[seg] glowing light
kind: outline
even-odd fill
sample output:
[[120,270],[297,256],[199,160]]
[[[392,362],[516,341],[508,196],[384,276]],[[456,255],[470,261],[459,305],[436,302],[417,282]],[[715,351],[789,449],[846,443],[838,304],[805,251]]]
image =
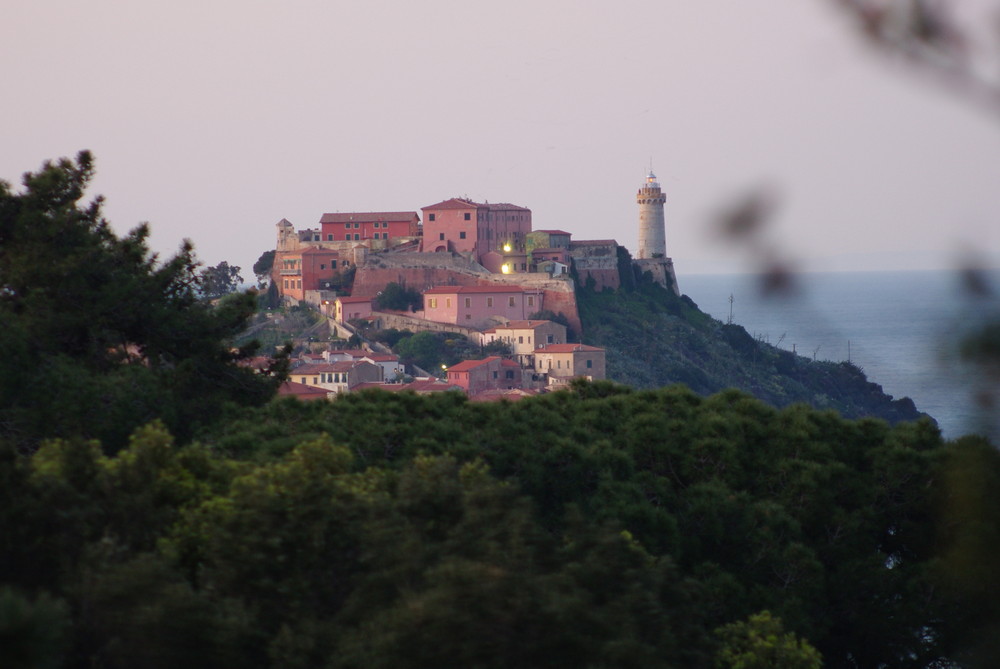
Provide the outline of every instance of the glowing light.
[[506,263],[502,265],[501,270],[503,274],[508,274],[512,272],[510,263]]
[[512,249],[511,245],[509,243],[505,243],[503,247],[504,252],[505,252],[509,253]]

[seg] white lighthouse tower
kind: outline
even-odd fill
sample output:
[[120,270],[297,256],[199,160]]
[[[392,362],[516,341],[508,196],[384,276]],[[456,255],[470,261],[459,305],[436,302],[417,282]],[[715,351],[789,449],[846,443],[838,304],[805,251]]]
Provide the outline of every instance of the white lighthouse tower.
[[639,227],[637,259],[666,258],[664,207],[665,197],[654,173],[651,169],[643,185],[638,191],[636,198],[639,206]]

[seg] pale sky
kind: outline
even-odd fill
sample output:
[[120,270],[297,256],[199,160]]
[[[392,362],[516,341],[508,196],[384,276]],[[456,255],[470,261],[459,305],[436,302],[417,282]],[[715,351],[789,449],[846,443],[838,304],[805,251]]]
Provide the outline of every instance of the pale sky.
[[316,226],[323,212],[415,210],[454,195],[532,208],[535,229],[562,228],[578,239],[614,238],[635,252],[638,214],[634,196],[651,162],[666,194],[667,247],[679,275],[752,270],[746,259],[710,235],[712,214],[753,188],[766,187],[779,201],[770,233],[782,250],[807,271],[947,268],[967,248],[1000,267],[1000,120],[865,49],[848,23],[822,0],[661,0],[657,2],[562,0],[259,1],[40,0],[8,3],[0,27],[0,51],[5,65],[0,112],[0,178],[19,185],[22,172],[86,148],[94,152],[99,172],[89,195],[106,195],[105,214],[119,232],[149,220],[154,250],[167,256],[187,237],[208,265],[224,260],[243,267],[245,280],[260,252],[274,247],[276,221],[286,217],[299,229]]

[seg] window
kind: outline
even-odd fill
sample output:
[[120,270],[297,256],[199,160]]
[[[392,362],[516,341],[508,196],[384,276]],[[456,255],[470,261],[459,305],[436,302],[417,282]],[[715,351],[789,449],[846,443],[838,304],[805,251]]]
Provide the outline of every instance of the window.
[[505,375],[507,379],[512,379],[514,378],[514,374],[512,370],[507,370],[509,371],[506,371]]
[[519,344],[523,344],[524,342],[524,338],[523,336],[519,336],[518,338],[518,342]]
[[379,228],[380,226],[380,222],[375,222],[374,224],[374,228]]
[[320,241],[321,237],[320,234],[315,234],[313,238],[313,241]]
[[331,263],[331,269],[336,269],[337,267],[337,260],[332,260]]
[[514,307],[515,305],[515,297],[511,296],[510,298],[509,296],[509,305],[510,307]]
[[433,308],[431,309],[437,308],[437,299],[435,298],[429,298],[429,308]]
[[471,298],[467,297],[465,298],[464,299],[464,304],[465,308],[471,308]]
[[302,284],[301,280],[297,280],[297,288],[300,289],[302,288]]
[[465,231],[461,231],[460,234],[460,239],[466,239],[466,233]]
[[527,339],[527,343],[530,344],[532,343],[531,340],[532,339],[530,335],[529,335]]
[[428,216],[428,221],[432,222],[436,220],[436,214],[434,213],[429,213]]
[[467,313],[465,315],[465,319],[467,320],[471,320],[471,314]]
[[360,224],[357,222],[353,223],[353,229],[358,229]]
[[382,237],[384,240],[388,240],[389,236],[387,232],[383,232]]
[[439,233],[439,240],[443,240],[445,239],[445,235],[442,231],[442,233]]
[[320,264],[320,269],[323,270],[325,269],[325,264],[320,263],[322,264]]
[[354,233],[354,240],[360,240],[360,234],[358,233]]
[[469,212],[465,212],[467,213],[464,213],[464,220],[466,221],[470,221],[471,219],[471,215]]
[[561,360],[557,360],[557,368],[560,368],[561,370]]
[[492,297],[488,297],[487,300],[487,307],[493,307],[493,299]]
[[589,369],[593,367],[592,362],[593,361],[588,359],[586,362],[586,367]]
[[446,298],[445,303],[446,308],[450,308],[451,306],[451,298]]
[[550,335],[547,335],[547,343],[551,344],[552,343],[554,338],[552,334],[548,334]]
[[493,379],[497,379],[498,377],[498,373],[497,371],[493,371],[492,373]]
[[530,308],[530,306],[534,306],[534,297],[532,296],[528,296],[527,299],[527,304]]
[[334,235],[331,233],[327,235],[327,240],[329,241],[333,241],[334,239]]

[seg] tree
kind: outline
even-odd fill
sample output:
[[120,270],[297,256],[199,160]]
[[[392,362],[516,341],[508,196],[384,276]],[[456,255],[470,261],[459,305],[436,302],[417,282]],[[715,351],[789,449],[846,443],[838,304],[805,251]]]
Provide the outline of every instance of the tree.
[[271,275],[275,254],[275,250],[268,250],[262,253],[252,268],[258,283],[258,288],[263,289],[271,282]]
[[24,191],[15,194],[7,183],[0,182],[0,350],[0,438],[8,437],[24,449],[33,450],[44,437],[97,437],[109,451],[123,447],[134,428],[160,417],[177,437],[187,440],[199,425],[213,421],[226,402],[260,404],[273,396],[287,362],[277,361],[268,374],[259,375],[238,363],[256,353],[255,343],[233,350],[227,341],[242,330],[255,310],[255,297],[249,293],[233,294],[214,307],[199,299],[200,282],[192,244],[186,240],[175,256],[162,261],[147,248],[148,228],[144,223],[119,239],[102,215],[100,197],[85,205],[79,204],[95,170],[90,152],[81,152],[75,161],[64,159],[23,176]]
[[204,268],[198,275],[201,295],[206,299],[213,300],[238,291],[243,282],[243,278],[240,274],[241,268],[237,266],[230,266],[227,261],[222,261],[218,265]]
[[807,641],[798,639],[794,633],[786,633],[779,618],[773,618],[767,610],[750,616],[748,620],[732,623],[721,628],[716,632],[723,644],[717,655],[715,665],[717,669],[821,669],[822,657]]
[[421,307],[423,299],[421,294],[415,290],[406,288],[405,285],[394,282],[389,282],[377,296],[374,301],[377,309],[385,309],[401,311],[415,311]]

